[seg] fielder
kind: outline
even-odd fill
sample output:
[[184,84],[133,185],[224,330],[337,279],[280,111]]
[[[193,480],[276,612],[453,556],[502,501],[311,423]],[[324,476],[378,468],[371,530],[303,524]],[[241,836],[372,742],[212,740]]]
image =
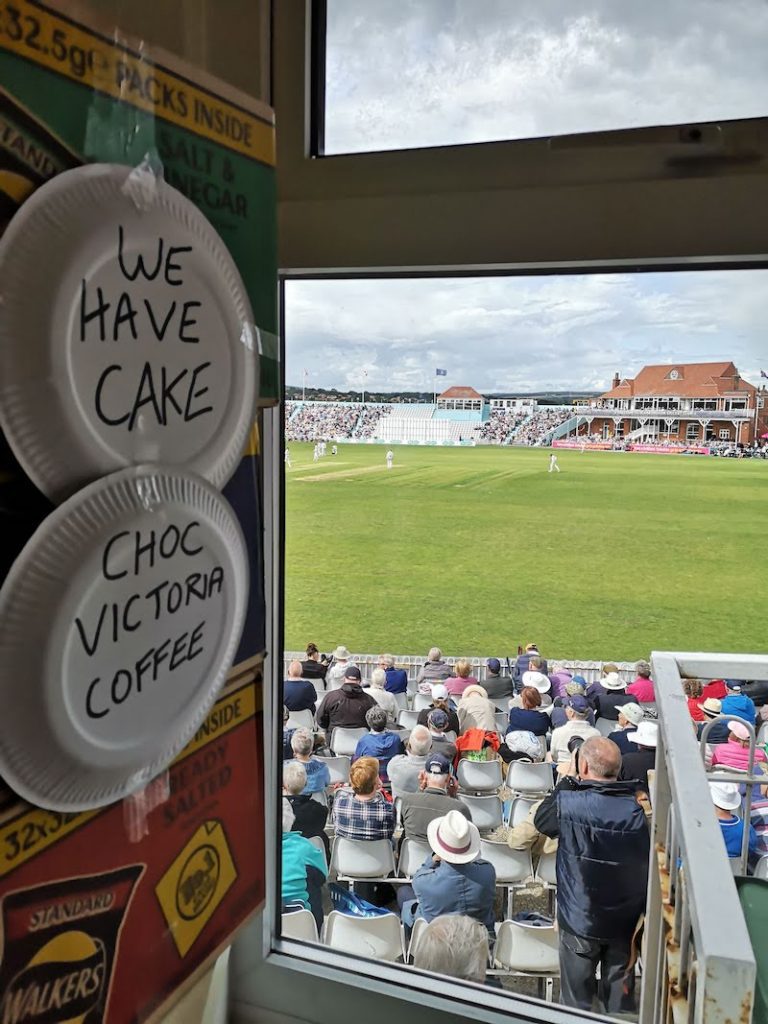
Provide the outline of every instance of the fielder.
[[392,450],[388,450],[386,454],[386,461],[387,469],[391,471],[393,464],[393,460],[394,456]]
[[559,473],[561,472],[557,462],[557,456],[554,451],[550,453],[549,462],[548,473],[555,471]]

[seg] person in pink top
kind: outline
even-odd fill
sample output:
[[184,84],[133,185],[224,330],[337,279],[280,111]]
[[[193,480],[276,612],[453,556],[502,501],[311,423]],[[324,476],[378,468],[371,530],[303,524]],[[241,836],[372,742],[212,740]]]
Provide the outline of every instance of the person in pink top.
[[651,676],[651,665],[646,661],[642,660],[637,662],[636,667],[637,676],[635,680],[627,689],[627,693],[633,696],[638,703],[651,703],[655,702],[655,695],[654,686]]
[[477,679],[471,675],[471,664],[469,660],[465,659],[458,659],[455,665],[455,676],[447,678],[444,682],[445,687],[450,695],[460,697],[468,686],[474,685],[478,685]]
[[[712,758],[712,766],[720,765],[737,769],[749,770],[749,753],[750,733],[747,727],[739,721],[728,721],[728,729],[730,734],[727,743],[720,743],[715,746]],[[760,747],[755,747],[754,756],[755,765],[765,765],[768,760],[764,751]]]

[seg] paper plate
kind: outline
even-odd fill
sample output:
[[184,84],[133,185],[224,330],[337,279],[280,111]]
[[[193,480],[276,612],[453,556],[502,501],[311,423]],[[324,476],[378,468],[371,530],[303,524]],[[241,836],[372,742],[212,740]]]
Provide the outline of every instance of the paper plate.
[[62,173],[38,189],[17,212],[0,240],[0,422],[19,462],[42,491],[57,502],[87,483],[126,466],[153,463],[185,466],[221,488],[235,470],[253,421],[258,372],[251,310],[240,275],[221,238],[199,210],[175,189],[149,173],[118,165],[94,164]]
[[9,572],[0,594],[0,775],[19,795],[39,806],[68,812],[109,804],[147,783],[180,752],[203,722],[231,666],[244,621],[248,590],[247,554],[239,525],[228,503],[207,481],[179,470],[146,466],[123,470],[85,488],[54,511],[31,538]]

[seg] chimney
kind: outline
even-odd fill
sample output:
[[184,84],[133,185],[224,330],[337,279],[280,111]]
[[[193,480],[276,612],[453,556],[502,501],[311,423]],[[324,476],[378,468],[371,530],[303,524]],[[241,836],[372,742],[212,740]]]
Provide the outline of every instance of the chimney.
[[612,385],[612,390],[618,387],[620,383],[620,377],[617,371],[614,374]]

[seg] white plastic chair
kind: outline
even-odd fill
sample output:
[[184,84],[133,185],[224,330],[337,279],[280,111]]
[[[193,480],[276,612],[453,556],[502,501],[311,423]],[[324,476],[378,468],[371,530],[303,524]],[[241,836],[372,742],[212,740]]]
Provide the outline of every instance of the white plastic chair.
[[544,796],[554,788],[553,765],[547,762],[530,762],[517,760],[510,763],[507,774],[506,785],[515,795],[534,796]]
[[328,872],[328,859],[325,844],[320,836],[309,836],[307,840],[319,849],[323,855],[326,865],[326,877]]
[[758,859],[754,872],[754,877],[765,879],[768,879],[768,855],[763,855]]
[[281,917],[281,937],[310,942],[319,943],[319,937],[315,919],[310,911],[303,909],[291,912],[283,913]]
[[413,701],[413,710],[417,712],[430,708],[432,704],[432,699],[430,695],[425,694],[415,693]]
[[413,924],[407,954],[407,962],[412,964],[414,959],[417,948],[425,930],[428,926],[428,922],[422,918],[416,918]]
[[334,841],[331,859],[331,871],[335,870],[340,880],[374,879],[383,880],[396,870],[392,845],[388,839],[374,840],[354,840],[336,836]]
[[514,827],[526,820],[533,805],[539,801],[536,799],[530,799],[523,797],[515,797],[512,801],[509,813],[508,824],[510,827]]
[[408,710],[407,695],[406,693],[398,693],[393,695],[397,706],[399,711]]
[[757,746],[762,746],[768,742],[768,721],[761,725],[757,734],[756,743]]
[[549,887],[556,887],[557,883],[556,874],[556,868],[557,850],[548,853],[542,854],[538,862],[536,869],[535,880],[540,883]]
[[618,721],[613,721],[602,718],[597,718],[595,722],[595,728],[597,729],[601,736],[606,737],[620,729]]
[[337,727],[333,731],[330,746],[336,756],[346,756],[350,758],[354,757],[354,753],[358,742],[362,737],[368,734],[368,730],[364,728],[357,728],[357,729]]
[[486,832],[498,828],[502,823],[502,804],[498,797],[494,795],[484,796],[467,794],[463,793],[460,798],[470,812],[472,820],[480,832]]
[[398,714],[398,724],[405,729],[412,730],[418,723],[418,712],[414,710],[400,710]]
[[481,840],[481,846],[480,857],[491,863],[494,867],[496,872],[496,885],[505,889],[506,897],[506,914],[512,914],[513,894],[514,889],[533,876],[533,869],[530,850],[519,851],[511,849],[506,843],[499,843]]
[[493,953],[494,964],[515,975],[537,977],[545,988],[547,1001],[552,1002],[554,978],[559,977],[559,961],[558,936],[555,927],[535,927],[510,920],[504,920],[499,927]]
[[405,838],[401,844],[398,862],[398,876],[410,879],[416,871],[421,867],[432,852],[428,843],[413,839]]
[[363,918],[332,911],[324,922],[322,941],[327,946],[360,956],[383,961],[396,961],[404,957],[405,953],[403,929],[398,916],[392,913],[368,918]]
[[502,763],[497,759],[490,761],[474,761],[463,757],[458,763],[457,780],[461,790],[478,793],[496,792],[502,784]]
[[495,719],[497,731],[503,736],[505,736],[508,730],[509,718],[508,712],[499,711],[495,713]]
[[287,728],[293,729],[304,728],[314,732],[315,726],[315,722],[313,714],[309,709],[298,711],[290,711],[287,724]]
[[318,757],[316,758],[328,767],[331,785],[340,784],[345,784],[349,783],[351,760],[349,756]]

